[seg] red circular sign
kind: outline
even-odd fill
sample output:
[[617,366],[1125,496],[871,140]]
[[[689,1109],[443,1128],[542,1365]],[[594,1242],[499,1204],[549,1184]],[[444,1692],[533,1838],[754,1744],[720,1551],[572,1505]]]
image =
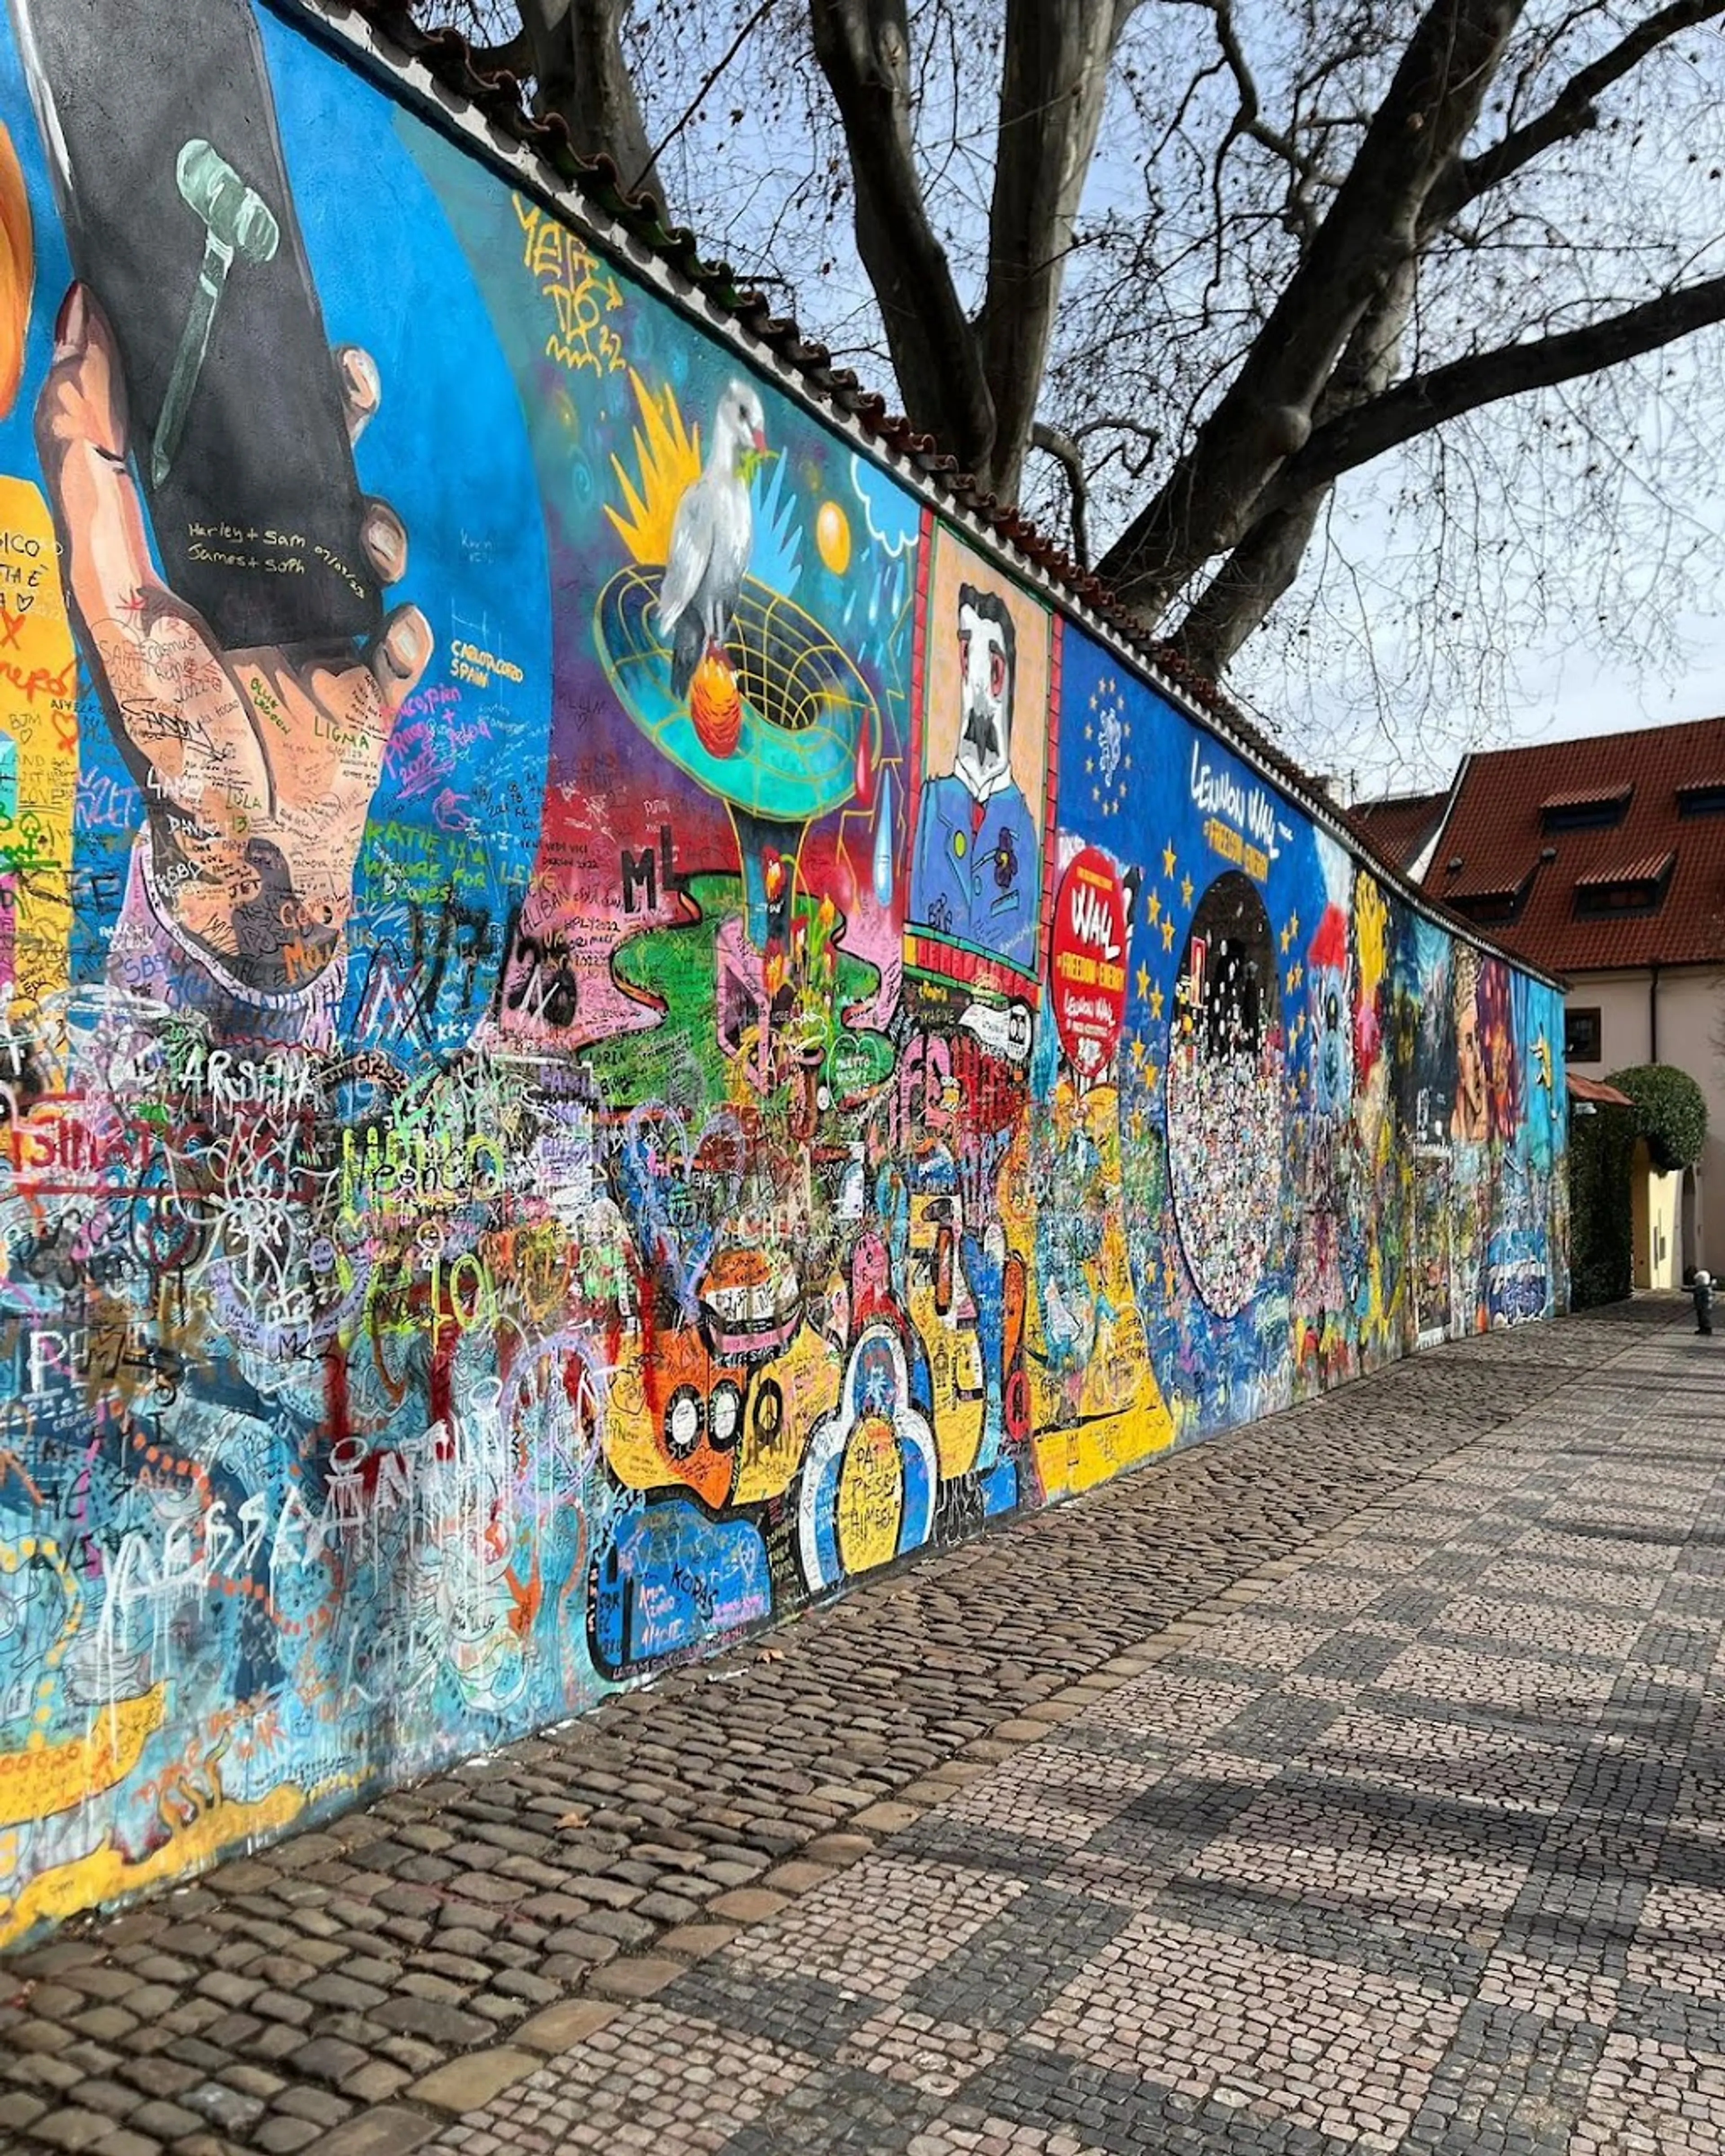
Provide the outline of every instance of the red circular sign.
[[1076,855],[1064,871],[1057,895],[1050,944],[1051,995],[1055,1023],[1061,1045],[1081,1079],[1090,1082],[1101,1075],[1114,1054],[1123,1027],[1127,998],[1127,968],[1126,896],[1119,875],[1104,853],[1087,847]]

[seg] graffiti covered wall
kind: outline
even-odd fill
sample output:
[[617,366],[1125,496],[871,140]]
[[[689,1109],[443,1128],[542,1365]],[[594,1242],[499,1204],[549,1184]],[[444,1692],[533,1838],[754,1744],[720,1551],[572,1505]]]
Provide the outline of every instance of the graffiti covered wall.
[[0,61],[0,1939],[199,1866],[388,1780],[495,1745],[885,1565],[1447,1336],[1544,1315],[1563,1301],[1561,1014],[1557,993],[1426,920],[1126,661],[866,453],[377,81],[253,0],[13,0]]

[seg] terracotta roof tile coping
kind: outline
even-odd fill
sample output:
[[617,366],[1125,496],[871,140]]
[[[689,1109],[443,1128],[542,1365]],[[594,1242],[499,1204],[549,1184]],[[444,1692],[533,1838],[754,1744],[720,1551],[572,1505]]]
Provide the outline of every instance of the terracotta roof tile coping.
[[1542,812],[1629,802],[1634,792],[1632,784],[1615,787],[1584,788],[1553,793],[1544,798],[1539,804]]

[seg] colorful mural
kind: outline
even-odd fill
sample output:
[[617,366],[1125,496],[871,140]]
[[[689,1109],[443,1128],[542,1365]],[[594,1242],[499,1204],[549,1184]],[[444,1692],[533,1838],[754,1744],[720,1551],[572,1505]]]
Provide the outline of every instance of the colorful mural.
[[1563,1301],[1561,1024],[1557,993],[1427,921],[1110,649],[727,344],[634,281],[568,223],[282,12],[244,0],[15,0],[0,53],[0,1943],[555,1718],[883,1566],[1444,1337],[1541,1316]]

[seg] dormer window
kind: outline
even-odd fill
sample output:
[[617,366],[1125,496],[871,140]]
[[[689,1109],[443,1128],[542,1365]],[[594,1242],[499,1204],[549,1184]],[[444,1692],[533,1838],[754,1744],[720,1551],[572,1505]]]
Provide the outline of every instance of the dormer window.
[[1541,829],[1548,832],[1576,831],[1613,827],[1622,821],[1634,794],[1632,784],[1571,790],[1549,795],[1540,804]]
[[1481,891],[1451,899],[1450,903],[1471,921],[1480,925],[1509,922],[1514,919],[1521,894],[1520,887],[1515,886],[1492,891]]
[[1679,816],[1686,818],[1725,815],[1725,774],[1718,777],[1681,785],[1676,789]]
[[1508,924],[1517,919],[1533,876],[1531,869],[1517,879],[1503,878],[1466,883],[1444,894],[1448,903],[1468,920],[1481,926]]
[[1656,911],[1662,903],[1676,856],[1674,850],[1635,860],[1610,864],[1578,879],[1574,889],[1574,909],[1577,918],[1596,919],[1648,914]]

